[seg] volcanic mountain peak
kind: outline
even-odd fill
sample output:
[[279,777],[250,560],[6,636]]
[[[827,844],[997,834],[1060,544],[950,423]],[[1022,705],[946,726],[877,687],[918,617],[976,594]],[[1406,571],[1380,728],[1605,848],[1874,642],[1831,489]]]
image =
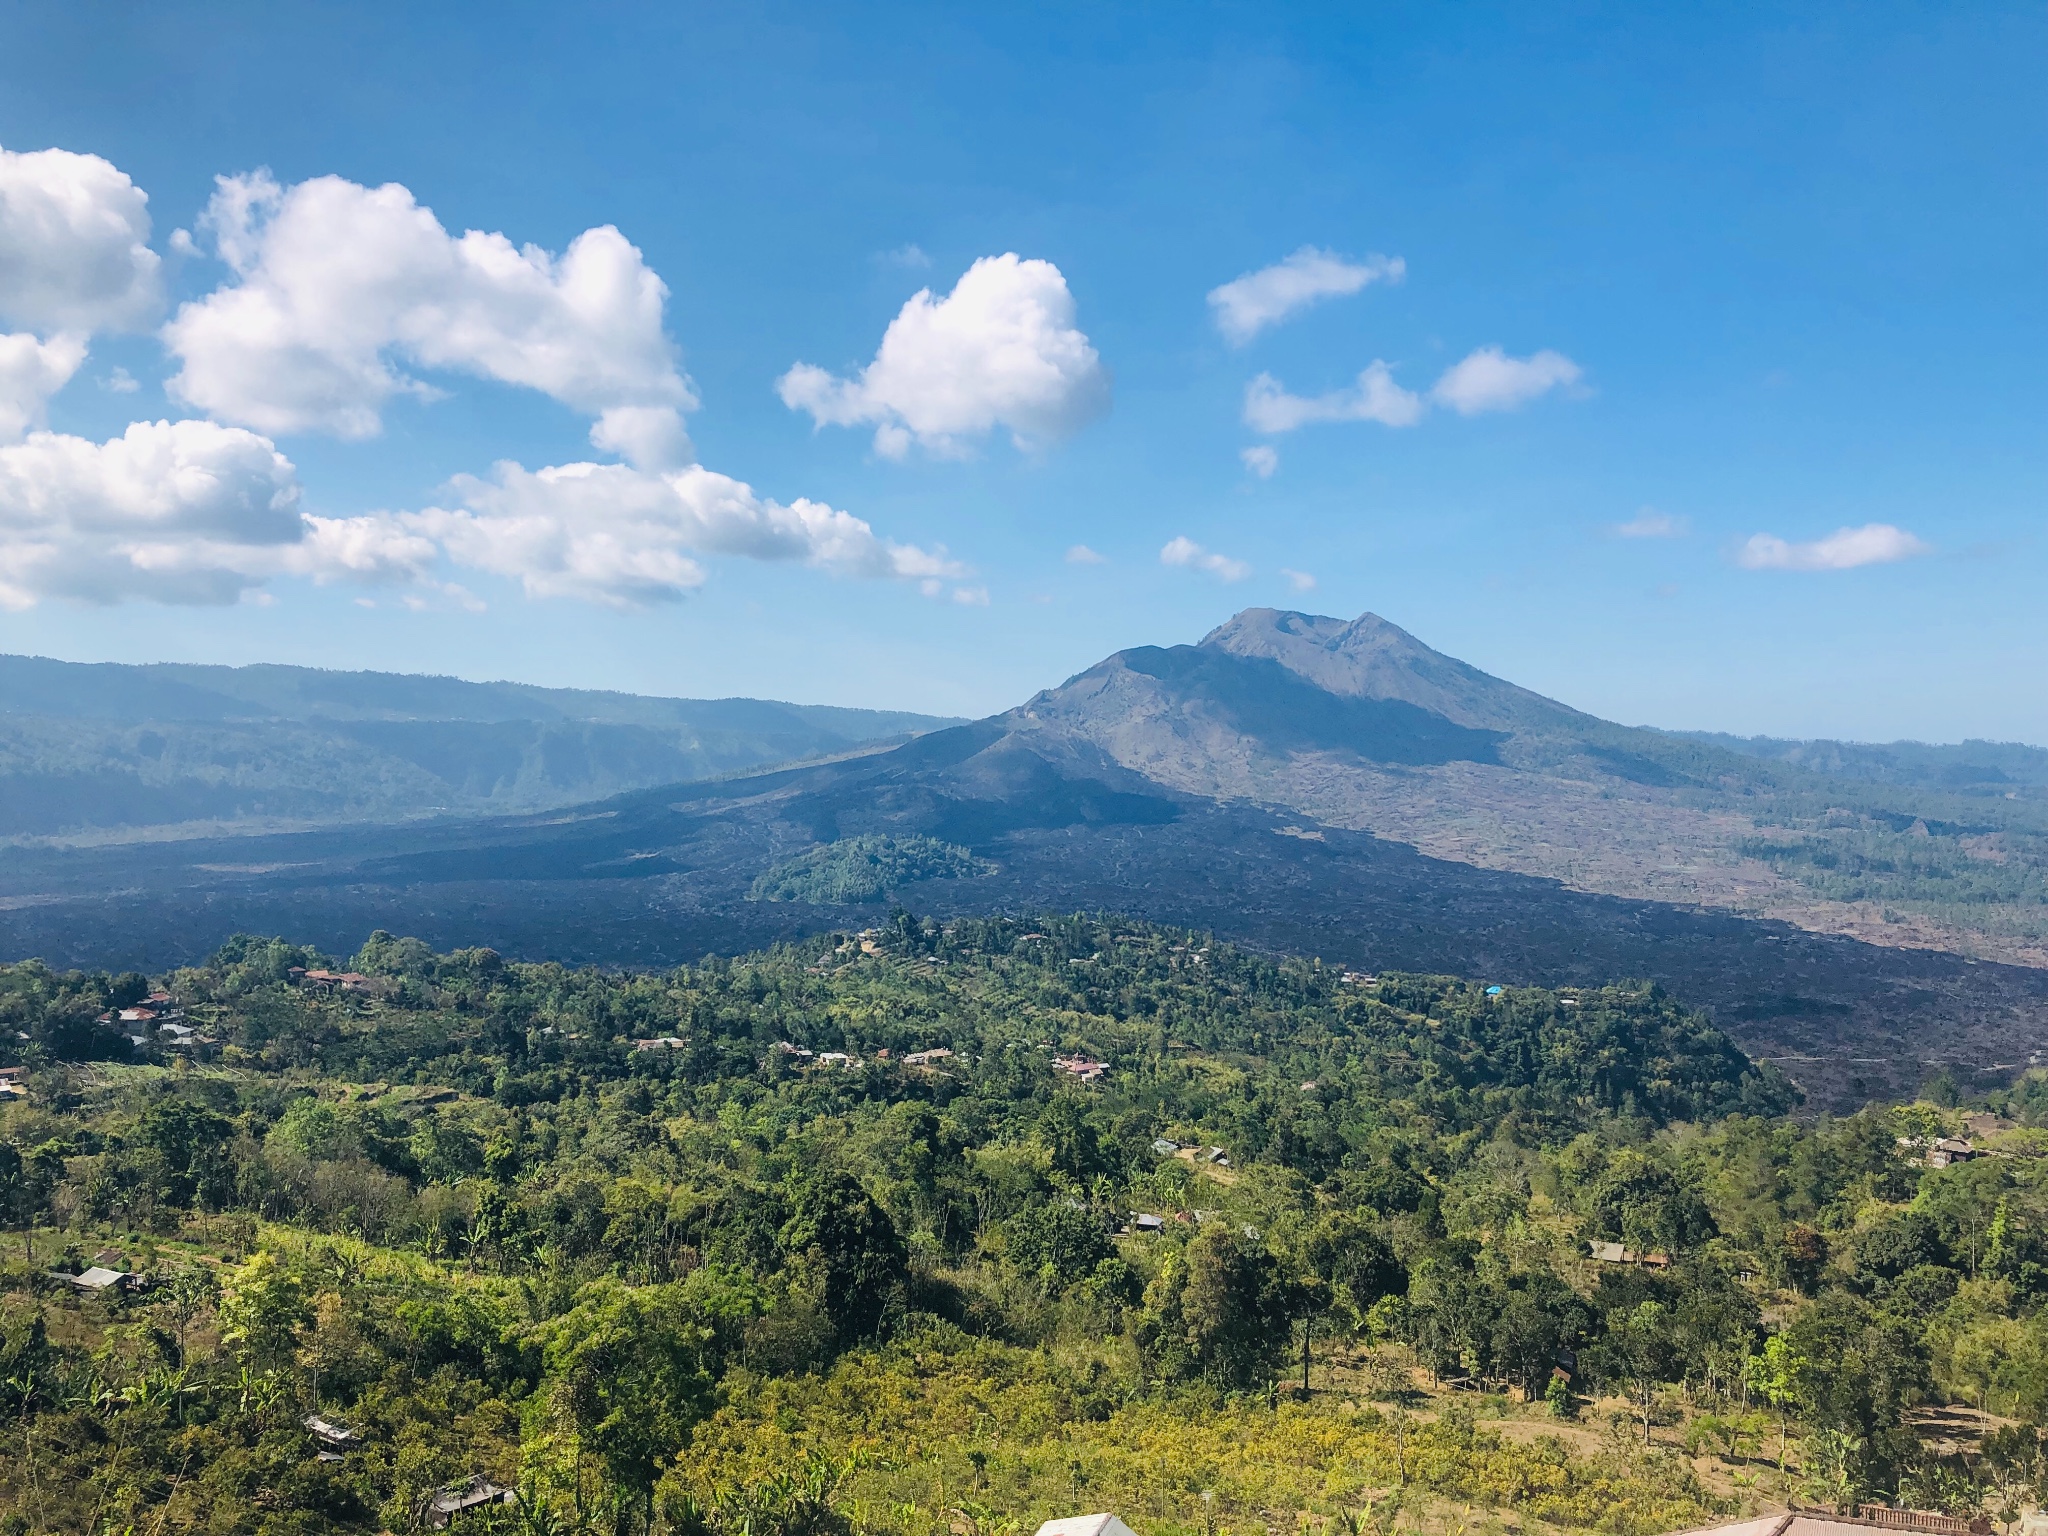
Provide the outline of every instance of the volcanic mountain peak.
[[1592,723],[1578,712],[1432,649],[1399,627],[1370,612],[1348,622],[1333,617],[1254,607],[1239,613],[1204,637],[1201,647],[1241,657],[1270,659],[1329,693],[1345,697],[1403,701],[1436,714],[1458,725],[1498,730]]

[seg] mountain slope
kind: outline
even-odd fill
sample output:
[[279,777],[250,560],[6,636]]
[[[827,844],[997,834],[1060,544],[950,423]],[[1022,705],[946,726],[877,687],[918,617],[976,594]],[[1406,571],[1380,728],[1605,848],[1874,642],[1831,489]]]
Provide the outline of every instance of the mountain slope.
[[1759,755],[1706,739],[1613,724],[1549,700],[1435,651],[1373,614],[1351,622],[1257,608],[1238,615],[1195,646],[1123,651],[1001,718],[1010,730],[1088,745],[1149,780],[1194,795],[1288,809],[1326,824],[1397,839],[1444,859],[1558,880],[1603,894],[1720,906],[1831,932],[2048,964],[2048,797],[2015,774],[1886,775],[1841,771],[1841,756]]
[[91,665],[0,655],[0,836],[158,827],[185,823],[262,824],[391,818],[446,811],[493,812],[542,808],[657,784],[830,755],[905,737],[948,722],[921,715],[742,699],[686,700],[431,677],[276,666]]

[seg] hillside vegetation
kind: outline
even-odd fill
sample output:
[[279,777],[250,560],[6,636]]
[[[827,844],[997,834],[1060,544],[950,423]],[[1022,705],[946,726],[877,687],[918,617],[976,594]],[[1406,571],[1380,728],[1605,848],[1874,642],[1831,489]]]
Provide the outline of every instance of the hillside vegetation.
[[900,739],[948,722],[921,715],[742,699],[688,700],[399,674],[327,671],[303,667],[84,664],[0,655],[0,837],[133,835],[139,829],[200,823],[224,829],[540,809],[641,788],[839,753],[869,743]]
[[755,880],[749,891],[750,900],[797,901],[820,905],[850,905],[880,901],[904,886],[923,880],[966,878],[993,872],[994,864],[974,856],[968,849],[930,837],[895,838],[871,835],[820,844],[777,863]]
[[[0,1014],[32,1096],[0,1111],[7,1263],[0,1312],[0,1504],[8,1530],[412,1530],[431,1491],[482,1474],[517,1492],[518,1529],[802,1536],[999,1536],[1084,1507],[1123,1510],[1150,1536],[1289,1531],[1305,1520],[1378,1533],[1543,1525],[1648,1534],[1782,1499],[1892,1497],[1965,1509],[2019,1498],[2039,1473],[2036,1431],[2003,1429],[1958,1454],[1921,1432],[1924,1406],[1953,1401],[2036,1424],[2048,1406],[2048,1196],[2038,1132],[2006,1132],[2010,1155],[1930,1170],[1897,1141],[1956,1127],[1933,1105],[1794,1124],[1788,1085],[1653,987],[1623,985],[1555,992],[1267,962],[1188,932],[1091,918],[928,922],[899,913],[888,928],[650,975],[571,970],[376,935],[350,960],[355,990],[310,994],[290,978],[324,957],[278,940],[236,939],[205,965],[160,978],[207,1040],[196,1062],[97,1022],[151,982],[23,964],[0,969]],[[102,1251],[154,1280],[141,1295],[80,1297],[44,1271],[84,1266]],[[319,1410],[362,1442],[323,1462],[300,1419]],[[1591,1262],[1589,1240],[1670,1256],[1666,1267]],[[2023,1121],[2048,1109],[2031,1078],[1998,1103]]]

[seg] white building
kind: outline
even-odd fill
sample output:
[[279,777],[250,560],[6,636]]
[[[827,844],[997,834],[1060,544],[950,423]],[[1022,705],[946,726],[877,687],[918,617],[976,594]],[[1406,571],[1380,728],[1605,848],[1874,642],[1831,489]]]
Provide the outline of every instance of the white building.
[[1036,1536],[1136,1536],[1127,1525],[1112,1513],[1097,1513],[1047,1521],[1038,1528]]

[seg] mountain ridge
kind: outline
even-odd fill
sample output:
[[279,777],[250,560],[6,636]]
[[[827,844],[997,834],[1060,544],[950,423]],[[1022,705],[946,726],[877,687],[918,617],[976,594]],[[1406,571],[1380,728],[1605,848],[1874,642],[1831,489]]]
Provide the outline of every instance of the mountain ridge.
[[269,664],[238,668],[179,664],[72,663],[37,657],[0,656],[0,836],[135,832],[194,824],[224,827],[386,819],[458,811],[484,814],[564,805],[639,787],[831,756],[951,724],[943,717],[741,698],[695,700],[395,673],[336,671]]
[[[886,724],[890,730],[957,722],[957,717],[832,705],[799,704],[741,696],[710,698],[635,694],[621,690],[561,688],[503,680],[469,680],[452,675],[306,667],[289,664],[83,663],[30,655],[0,654],[0,713],[150,722],[177,719],[423,719],[486,722],[551,719],[643,724],[752,709],[824,721]],[[378,687],[406,698],[371,702],[370,694]],[[165,710],[167,703],[200,710],[189,717]],[[95,699],[89,685],[95,680],[107,685]],[[239,703],[249,714],[223,713]]]

